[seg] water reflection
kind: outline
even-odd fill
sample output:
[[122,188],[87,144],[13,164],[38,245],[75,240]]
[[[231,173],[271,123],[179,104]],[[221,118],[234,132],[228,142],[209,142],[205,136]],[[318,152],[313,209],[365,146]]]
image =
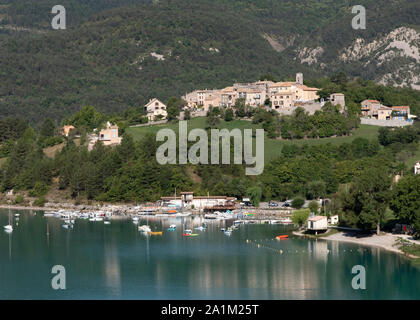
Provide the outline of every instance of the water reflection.
[[[15,298],[58,298],[49,290],[51,265],[60,264],[68,266],[71,290],[67,292],[69,298],[86,299],[117,298],[138,299],[355,299],[420,298],[417,285],[420,280],[419,272],[400,256],[375,248],[364,248],[352,244],[295,238],[287,227],[279,225],[242,225],[227,238],[220,229],[231,225],[232,221],[206,221],[209,227],[205,230],[194,230],[198,237],[182,237],[184,225],[194,229],[204,222],[203,218],[163,219],[150,217],[141,220],[138,225],[147,224],[154,230],[163,231],[162,236],[144,236],[130,220],[114,220],[107,226],[100,222],[77,221],[73,230],[67,230],[61,227],[61,221],[54,218],[45,218],[27,213],[22,215],[21,222],[12,235],[1,234],[0,239],[0,297]],[[363,293],[351,289],[351,268],[357,264],[363,264],[369,272],[367,279],[368,290]],[[29,289],[24,292],[16,284],[16,278],[24,270],[25,286]],[[280,241],[274,240],[278,234],[289,234],[290,239]],[[7,216],[0,211],[0,223],[7,222]],[[178,226],[175,231],[166,231],[171,224]],[[47,245],[44,238],[47,232]],[[12,257],[12,239],[14,244]],[[7,291],[1,288],[12,288]]]
[[104,265],[105,283],[111,295],[117,298],[121,296],[121,282],[120,261],[118,251],[118,249],[114,242],[106,243],[104,248],[104,252],[105,258]]

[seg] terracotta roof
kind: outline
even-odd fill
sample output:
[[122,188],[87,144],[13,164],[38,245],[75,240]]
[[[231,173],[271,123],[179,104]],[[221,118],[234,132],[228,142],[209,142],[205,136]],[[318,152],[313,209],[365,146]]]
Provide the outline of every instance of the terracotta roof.
[[296,84],[293,82],[278,82],[276,83],[275,83],[269,87],[288,87]]
[[222,88],[221,92],[233,92],[234,91],[234,87],[227,87],[223,89]]
[[262,89],[250,88],[244,88],[243,89],[239,89],[236,91],[240,92],[253,93],[262,93],[266,90]]
[[166,106],[165,104],[156,98],[152,99],[144,106],[146,107],[150,106],[152,103],[157,102],[158,102],[164,105],[165,106]]
[[309,218],[308,221],[319,221],[324,219],[328,219],[327,218],[326,216],[314,216],[316,217]]
[[379,101],[375,100],[371,100],[367,99],[361,102],[368,102],[379,103]]
[[297,85],[297,87],[301,88],[305,91],[318,91],[321,89],[317,88],[308,87],[305,85]]

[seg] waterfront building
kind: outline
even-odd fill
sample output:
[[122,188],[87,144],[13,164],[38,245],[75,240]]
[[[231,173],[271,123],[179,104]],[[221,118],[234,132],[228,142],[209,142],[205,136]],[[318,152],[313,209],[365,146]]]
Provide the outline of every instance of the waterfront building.
[[235,202],[236,198],[232,197],[222,196],[194,196],[194,192],[181,192],[179,197],[175,196],[171,196],[161,197],[161,206],[165,207],[168,206],[174,206],[182,208],[202,210],[210,210],[208,211],[217,210],[222,211],[227,210],[231,210],[235,209]]
[[326,216],[313,216],[315,217],[311,217],[307,220],[308,226],[307,224],[307,229],[311,231],[315,231],[316,234],[319,231],[326,231],[328,227],[328,223],[327,218]]
[[332,225],[337,225],[339,221],[339,216],[337,215],[332,215],[329,220],[329,223]]

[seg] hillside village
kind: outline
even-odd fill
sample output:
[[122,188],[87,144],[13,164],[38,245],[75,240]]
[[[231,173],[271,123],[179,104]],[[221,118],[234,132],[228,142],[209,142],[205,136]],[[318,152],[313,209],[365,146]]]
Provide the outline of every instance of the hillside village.
[[[237,83],[222,89],[210,89],[198,90],[185,94],[182,98],[186,103],[184,110],[207,112],[212,107],[221,107],[230,108],[234,106],[238,99],[242,99],[246,105],[253,107],[264,107],[270,110],[274,110],[281,114],[290,115],[297,107],[301,107],[306,110],[309,114],[314,114],[316,111],[321,109],[325,101],[316,101],[320,98],[317,92],[321,89],[309,87],[303,84],[303,73],[296,73],[296,82],[284,82],[260,81],[249,83]],[[145,107],[148,119],[161,120],[167,117],[166,107],[162,102],[157,99],[152,99]],[[344,111],[345,103],[344,95],[340,93],[331,94],[330,101],[335,105],[341,105],[341,111]]]
[[[267,111],[274,111],[280,116],[288,116],[293,115],[297,108],[301,108],[309,115],[314,115],[316,111],[321,111],[323,106],[328,102],[337,107],[340,113],[345,114],[346,108],[346,102],[344,93],[333,93],[327,98],[320,98],[319,93],[323,88],[309,87],[303,84],[303,73],[297,73],[295,82],[276,82],[267,80],[248,83],[237,83],[221,89],[201,89],[190,92],[181,97],[182,105],[177,117],[182,120],[186,111],[190,113],[191,117],[206,116],[212,108],[216,107],[228,109],[234,108],[239,101],[250,108],[261,108]],[[392,127],[410,126],[417,117],[410,113],[410,106],[386,106],[377,100],[365,99],[360,104],[360,118],[362,124]],[[139,126],[161,124],[167,122],[168,116],[168,108],[166,104],[157,98],[153,98],[143,107],[146,114],[147,123]],[[96,130],[88,136],[88,150],[92,149],[97,140],[102,141],[104,145],[117,145],[121,143],[118,126],[108,122],[103,130]],[[62,128],[62,135],[67,136],[74,127],[67,125]]]
[[[343,93],[332,93],[328,99],[320,98],[318,92],[322,89],[318,88],[309,87],[303,84],[303,73],[297,73],[295,82],[286,82],[260,81],[249,83],[236,83],[223,89],[211,89],[197,90],[185,94],[182,98],[185,102],[184,111],[189,110],[194,115],[204,116],[212,107],[233,108],[239,99],[243,99],[245,105],[256,108],[261,107],[265,108],[267,111],[274,110],[280,115],[292,115],[295,110],[299,107],[304,109],[309,115],[313,115],[317,111],[321,110],[324,104],[329,101],[335,106],[339,106],[339,110],[343,113],[346,109],[345,96]],[[386,106],[377,100],[366,99],[362,101],[360,106],[362,123],[381,126],[400,126],[411,125],[416,116],[410,114],[410,106]],[[149,122],[163,120],[167,118],[167,106],[156,98],[150,100],[145,107],[147,114],[147,118]]]

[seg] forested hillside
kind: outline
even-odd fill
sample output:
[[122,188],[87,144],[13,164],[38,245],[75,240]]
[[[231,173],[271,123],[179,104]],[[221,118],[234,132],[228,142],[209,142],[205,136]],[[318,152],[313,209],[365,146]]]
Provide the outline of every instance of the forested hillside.
[[[398,27],[416,28],[419,24],[420,2],[411,0],[378,1],[362,0],[357,3],[367,6],[367,30],[352,30],[351,25],[353,3],[348,0],[306,0],[297,2],[290,0],[196,0],[163,0],[157,1],[135,0],[100,0],[96,1],[68,0],[60,1],[67,9],[67,30],[51,30],[51,9],[56,1],[0,0],[0,116],[17,116],[40,123],[47,117],[60,121],[86,105],[92,105],[102,112],[119,112],[129,107],[140,108],[153,96],[165,100],[172,96],[179,96],[192,89],[222,87],[237,81],[255,81],[263,74],[271,74],[282,80],[291,79],[296,71],[304,72],[305,80],[344,71],[351,77],[361,77],[389,84],[415,86],[418,82],[416,71],[419,64],[415,51],[418,47],[417,32],[402,29],[393,37],[386,36]],[[380,38],[385,40],[373,50],[354,57],[349,55],[357,38],[362,38],[368,43]],[[414,52],[411,56],[391,45],[404,42]]]

